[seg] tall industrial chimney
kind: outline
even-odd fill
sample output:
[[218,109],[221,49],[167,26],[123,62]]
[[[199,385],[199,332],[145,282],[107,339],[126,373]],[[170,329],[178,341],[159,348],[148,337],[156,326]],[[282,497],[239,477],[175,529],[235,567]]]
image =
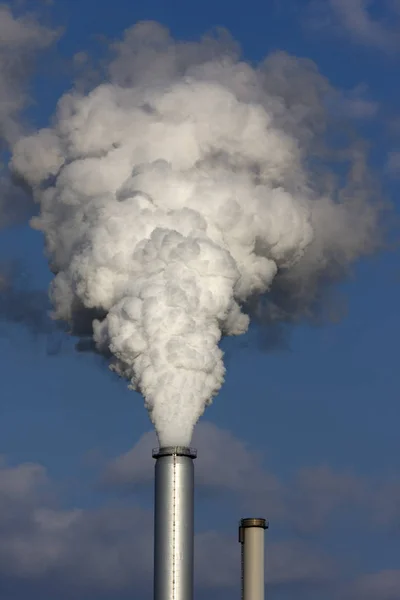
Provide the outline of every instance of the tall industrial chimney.
[[268,528],[268,522],[262,518],[245,518],[240,521],[239,530],[239,541],[241,544],[241,596],[242,600],[264,600],[264,589],[265,585],[264,578],[264,530]]
[[154,543],[154,600],[193,600],[194,528],[194,465],[193,461],[196,457],[196,450],[184,447],[166,447],[153,450],[153,456],[156,460],[155,467]]

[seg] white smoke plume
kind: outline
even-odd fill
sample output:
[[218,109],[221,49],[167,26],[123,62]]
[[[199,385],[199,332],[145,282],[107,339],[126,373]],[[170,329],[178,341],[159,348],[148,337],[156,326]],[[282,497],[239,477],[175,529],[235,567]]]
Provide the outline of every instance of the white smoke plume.
[[244,309],[248,300],[273,293],[276,276],[285,282],[287,295],[312,301],[318,282],[322,281],[333,265],[343,268],[376,245],[377,210],[363,193],[327,194],[310,172],[317,151],[327,152],[319,142],[327,127],[323,99],[331,88],[312,64],[278,52],[255,67],[242,61],[236,44],[225,34],[195,43],[175,42],[162,26],[148,21],[128,29],[122,42],[114,45],[115,58],[110,64],[106,82],[85,94],[74,89],[60,99],[52,125],[16,143],[12,160],[13,171],[32,187],[41,213],[31,224],[45,234],[50,266],[55,275],[51,290],[55,318],[68,322],[76,332],[84,314],[90,320],[96,349],[112,356],[112,368],[130,381],[133,388],[142,392],[161,445],[189,445],[195,423],[224,381],[223,353],[218,346],[222,336],[243,334],[250,324]]

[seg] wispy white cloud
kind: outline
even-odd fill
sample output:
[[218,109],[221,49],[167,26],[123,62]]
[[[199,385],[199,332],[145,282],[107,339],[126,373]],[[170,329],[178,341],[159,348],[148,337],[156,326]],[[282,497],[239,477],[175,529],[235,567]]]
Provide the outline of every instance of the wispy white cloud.
[[360,84],[351,89],[331,89],[326,96],[325,103],[329,111],[334,117],[347,122],[364,121],[370,121],[379,115],[380,105],[377,101],[370,97],[370,93],[367,85]]
[[398,600],[400,587],[400,570],[384,570],[363,575],[355,580],[345,595],[346,600]]
[[[23,131],[23,126],[21,120],[21,114],[30,102],[28,90],[30,79],[34,72],[36,61],[40,53],[50,46],[57,37],[58,33],[42,25],[33,17],[29,15],[15,16],[8,5],[0,3],[0,151],[4,151],[12,145]],[[14,185],[10,178],[7,168],[0,161],[0,228],[8,226],[25,218],[30,208],[30,202],[22,189]]]
[[[310,543],[298,540],[287,540],[279,542],[268,541],[268,548],[266,564],[266,580],[269,586],[281,586],[306,583],[310,585],[320,585],[332,580],[337,574],[337,568],[334,560],[325,553],[321,548]],[[196,565],[198,572],[198,579],[204,586],[217,588],[239,586],[239,550],[237,537],[226,535],[213,531],[197,535],[197,554]]]
[[[250,489],[252,494],[258,492],[271,493],[278,490],[279,486],[277,479],[263,469],[258,455],[247,446],[243,441],[236,438],[231,432],[219,428],[211,422],[202,421],[196,426],[192,444],[198,449],[199,453],[196,463],[196,483],[201,486],[224,489],[241,494]],[[136,445],[126,453],[118,457],[107,465],[103,477],[103,482],[109,485],[129,486],[152,481],[153,475],[154,462],[151,457],[151,449],[157,446],[156,434],[151,431],[142,436]]]
[[[344,31],[352,42],[390,52],[395,50],[399,47],[400,37],[400,23],[399,19],[400,13],[397,0],[383,0],[379,4],[373,0],[310,0],[308,7],[308,14],[307,21],[314,29],[331,29],[339,33]],[[379,16],[376,15],[379,10]]]
[[[41,589],[41,597],[67,596],[77,598],[101,597],[105,594],[123,594],[133,589],[139,590],[150,587],[152,574],[152,511],[138,506],[115,505],[94,509],[63,509],[56,505],[49,494],[52,484],[43,466],[35,464],[24,464],[12,467],[3,462],[0,468],[0,583],[6,579],[11,590],[22,581],[32,586],[32,590]],[[271,585],[284,585],[298,583],[320,584],[334,575],[334,562],[314,546],[294,540],[280,542],[269,542],[268,580]],[[195,541],[196,551],[196,584],[199,588],[214,591],[239,585],[240,561],[240,549],[234,527],[230,536],[214,530],[197,533]]]
[[336,103],[337,112],[341,115],[350,119],[363,120],[370,119],[376,116],[379,110],[379,103],[369,98],[369,92],[368,88],[365,84],[361,84],[348,91],[343,91],[337,94]]
[[[261,509],[277,522],[288,524],[301,532],[320,532],[339,511],[355,510],[358,514],[368,513],[371,527],[391,527],[400,516],[400,480],[388,476],[379,481],[359,475],[350,471],[337,471],[325,464],[301,468],[290,480],[284,482],[264,466],[260,454],[237,438],[232,433],[206,421],[201,421],[195,429],[194,444],[199,452],[196,462],[196,481],[198,486],[229,492],[233,501],[239,505],[256,511]],[[145,434],[131,450],[106,464],[101,480],[103,486],[116,489],[133,490],[139,484],[152,483],[153,473],[153,462],[151,456],[151,448],[157,446],[156,437],[153,431]]]
[[30,100],[27,91],[27,86],[34,69],[36,60],[39,53],[50,46],[56,38],[58,33],[47,28],[38,23],[36,19],[29,15],[15,16],[7,4],[0,4],[0,138],[12,144],[21,133],[19,118],[22,110]]
[[391,151],[388,155],[386,165],[386,169],[389,175],[396,178],[400,176],[400,151]]
[[[134,589],[139,593],[151,586],[152,568],[152,508],[120,501],[94,508],[62,508],[58,503],[54,485],[43,466],[32,463],[9,466],[4,459],[0,463],[0,584],[5,580],[11,591],[23,581],[44,598],[69,597],[86,600],[97,597],[122,597]],[[261,494],[265,504],[268,495],[279,494],[282,511],[275,510],[274,523],[307,523],[306,533],[319,528],[337,510],[343,511],[350,506],[371,516],[378,515],[374,525],[390,527],[400,519],[400,482],[396,479],[386,479],[379,485],[349,472],[336,472],[326,466],[303,468],[286,487],[265,470],[257,453],[230,433],[219,429],[210,423],[204,422],[198,429],[196,443],[200,451],[197,467],[199,484],[229,491],[231,498]],[[394,600],[398,577],[397,570],[359,576],[352,582],[344,582],[340,564],[324,550],[324,538],[289,537],[279,540],[267,533],[266,574],[268,585],[272,587],[299,586],[303,589],[329,591],[329,598]],[[201,595],[221,598],[239,583],[240,553],[235,522],[230,533],[212,529],[199,531],[196,536],[196,583]],[[144,435],[133,450],[107,465],[104,482],[111,486],[132,486],[138,482],[150,482],[154,474],[150,450],[155,441],[151,434]]]
[[[24,110],[30,102],[28,90],[30,80],[34,72],[36,61],[41,52],[50,46],[57,37],[58,33],[42,25],[32,16],[27,14],[16,16],[7,4],[0,3],[0,183],[0,229],[27,220],[31,213],[33,202],[21,187],[18,187],[12,179],[8,170],[1,160],[4,152],[8,151],[24,130],[21,117]],[[0,314],[2,311],[2,306],[9,298],[7,294],[10,281],[5,285],[0,285]],[[0,282],[5,282],[8,274],[0,264]]]

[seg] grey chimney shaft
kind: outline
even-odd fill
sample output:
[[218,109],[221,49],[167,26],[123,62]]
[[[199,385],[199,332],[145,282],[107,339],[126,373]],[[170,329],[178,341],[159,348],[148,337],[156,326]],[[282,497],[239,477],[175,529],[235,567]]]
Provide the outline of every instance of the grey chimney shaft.
[[240,520],[239,531],[239,542],[241,543],[242,591],[241,600],[264,600],[265,595],[264,566],[264,530],[268,528],[268,524],[266,520],[261,518],[248,518]]
[[154,600],[193,600],[194,528],[194,467],[193,460],[196,456],[196,452],[192,449],[181,447],[170,447],[153,450],[153,456],[156,460],[155,467],[154,545]]

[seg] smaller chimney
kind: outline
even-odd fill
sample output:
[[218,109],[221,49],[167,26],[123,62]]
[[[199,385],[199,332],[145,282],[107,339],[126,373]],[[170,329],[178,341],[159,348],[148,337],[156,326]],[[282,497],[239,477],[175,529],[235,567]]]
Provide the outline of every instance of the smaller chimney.
[[262,518],[245,518],[240,521],[239,530],[239,541],[241,544],[241,596],[242,600],[264,600],[265,595],[264,590],[264,530],[268,528],[268,522]]

